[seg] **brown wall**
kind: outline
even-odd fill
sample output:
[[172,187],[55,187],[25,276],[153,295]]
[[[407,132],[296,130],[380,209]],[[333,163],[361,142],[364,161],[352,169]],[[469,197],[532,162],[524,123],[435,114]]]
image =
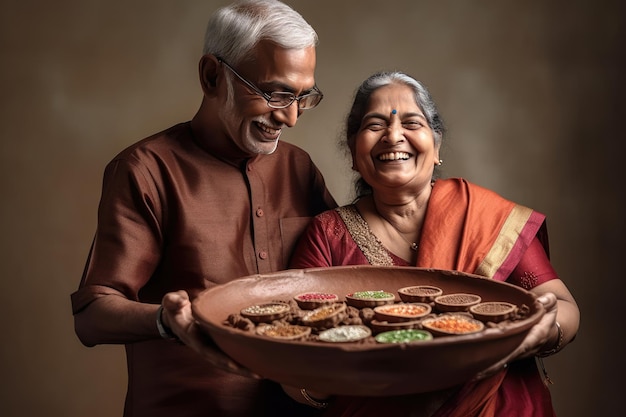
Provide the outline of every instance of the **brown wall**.
[[[284,138],[307,149],[323,171],[336,198],[344,204],[350,197],[349,165],[335,144],[355,86],[366,76],[378,69],[403,69],[425,82],[430,88],[450,129],[443,155],[446,174],[465,177],[548,215],[554,264],[579,301],[583,320],[578,340],[557,357],[547,360],[557,410],[561,416],[613,415],[622,408],[617,386],[608,383],[624,374],[624,361],[615,342],[617,319],[604,314],[621,312],[624,272],[617,262],[624,249],[623,156],[618,150],[625,138],[619,123],[624,115],[624,63],[625,7],[621,1],[453,1],[289,0],[319,31],[317,81],[327,97],[318,109],[305,113],[300,124]],[[201,99],[196,72],[206,17],[221,1],[104,1],[98,0],[4,1],[0,7],[1,186],[0,297],[4,333],[0,356],[4,390],[0,390],[0,407],[3,416],[120,416],[126,380],[123,350],[120,346],[83,347],[74,336],[69,295],[77,287],[94,229],[103,166],[115,153],[136,140],[192,116]]]

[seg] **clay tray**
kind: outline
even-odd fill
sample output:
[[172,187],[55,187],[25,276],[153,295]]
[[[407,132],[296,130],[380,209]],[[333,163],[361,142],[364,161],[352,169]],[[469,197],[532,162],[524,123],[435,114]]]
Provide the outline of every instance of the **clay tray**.
[[[450,387],[464,382],[512,352],[521,342],[533,325],[537,323],[545,312],[542,306],[530,292],[513,285],[458,272],[408,267],[345,266],[339,267],[281,271],[277,273],[249,276],[203,291],[192,301],[192,310],[196,320],[222,350],[237,362],[264,377],[287,385],[340,395],[383,396],[426,392]],[[374,288],[397,294],[397,289],[414,285],[432,285],[443,289],[444,293],[472,293],[480,295],[483,301],[501,301],[529,307],[526,318],[488,328],[479,333],[439,337],[417,343],[387,344],[325,343],[306,341],[286,341],[239,330],[223,323],[229,315],[251,305],[276,300],[288,300],[297,294],[310,291],[322,291],[338,294],[340,301],[345,301],[345,295],[361,290]]]

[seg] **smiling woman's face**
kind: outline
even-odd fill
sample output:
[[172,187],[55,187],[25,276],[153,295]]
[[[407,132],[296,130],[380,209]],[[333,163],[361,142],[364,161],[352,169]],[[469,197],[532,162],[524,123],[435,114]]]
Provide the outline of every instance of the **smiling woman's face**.
[[352,154],[354,167],[375,191],[384,187],[393,188],[405,186],[422,187],[430,184],[434,168],[439,160],[439,147],[435,145],[433,133],[415,100],[413,90],[408,86],[401,84],[391,84],[376,90],[371,96],[368,106],[355,139]]

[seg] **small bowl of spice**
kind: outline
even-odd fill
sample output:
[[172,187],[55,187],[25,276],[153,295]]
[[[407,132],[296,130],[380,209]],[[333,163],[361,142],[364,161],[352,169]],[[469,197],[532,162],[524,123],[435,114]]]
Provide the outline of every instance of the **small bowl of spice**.
[[374,308],[374,314],[377,321],[398,322],[413,321],[430,313],[432,309],[430,305],[425,303],[397,303],[395,304],[390,304],[378,306]]
[[279,325],[266,325],[258,325],[255,332],[260,335],[288,341],[302,340],[311,334],[311,328],[306,326],[293,325],[289,324]]
[[461,335],[475,333],[482,331],[485,326],[481,321],[477,320],[466,314],[443,314],[436,317],[424,319],[421,324],[423,328],[429,331],[434,335],[438,336]]
[[393,330],[380,333],[375,336],[375,340],[379,343],[408,343],[432,340],[433,336],[429,331],[418,329],[402,329],[400,330]]
[[349,342],[353,342],[361,340],[371,336],[371,331],[367,326],[361,325],[346,325],[332,328],[320,332],[318,336],[321,341],[328,342],[342,343]]
[[320,292],[309,292],[295,295],[294,299],[300,308],[304,310],[312,310],[320,307],[326,304],[334,303],[339,301],[338,297],[336,294]]
[[247,318],[256,323],[268,323],[285,317],[290,312],[291,308],[289,304],[282,302],[271,302],[261,304],[253,305],[245,308],[240,311],[241,316]]
[[460,293],[454,293],[439,296],[434,299],[435,307],[439,312],[455,312],[468,311],[470,307],[481,302],[481,298],[478,294]]
[[469,311],[475,319],[485,322],[490,322],[497,323],[513,317],[517,310],[517,306],[511,303],[498,301],[494,302],[483,302],[470,307]]
[[391,304],[396,300],[394,294],[381,290],[367,290],[365,291],[359,291],[346,295],[346,301],[348,305],[358,308],[367,308],[365,307],[373,308],[380,305]]
[[400,288],[398,292],[400,299],[404,302],[416,302],[429,303],[433,301],[435,297],[439,296],[443,294],[443,290],[439,287],[427,285],[418,285],[416,286],[412,286]]
[[309,311],[303,315],[301,320],[304,325],[317,329],[325,329],[333,327],[338,323],[345,319],[347,315],[346,308],[346,304],[342,303],[334,303],[332,304],[328,304],[313,310]]

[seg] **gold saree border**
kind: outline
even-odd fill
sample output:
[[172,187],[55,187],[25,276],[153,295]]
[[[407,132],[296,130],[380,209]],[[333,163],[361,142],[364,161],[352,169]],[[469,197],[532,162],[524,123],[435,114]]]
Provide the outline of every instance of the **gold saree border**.
[[382,243],[373,233],[357,209],[354,205],[346,205],[348,206],[339,207],[335,209],[345,224],[348,231],[371,265],[376,266],[393,266],[394,264],[391,257],[384,247]]
[[505,221],[499,234],[488,253],[476,269],[475,274],[492,278],[501,267],[515,246],[517,241],[533,212],[530,208],[519,205],[515,205]]

